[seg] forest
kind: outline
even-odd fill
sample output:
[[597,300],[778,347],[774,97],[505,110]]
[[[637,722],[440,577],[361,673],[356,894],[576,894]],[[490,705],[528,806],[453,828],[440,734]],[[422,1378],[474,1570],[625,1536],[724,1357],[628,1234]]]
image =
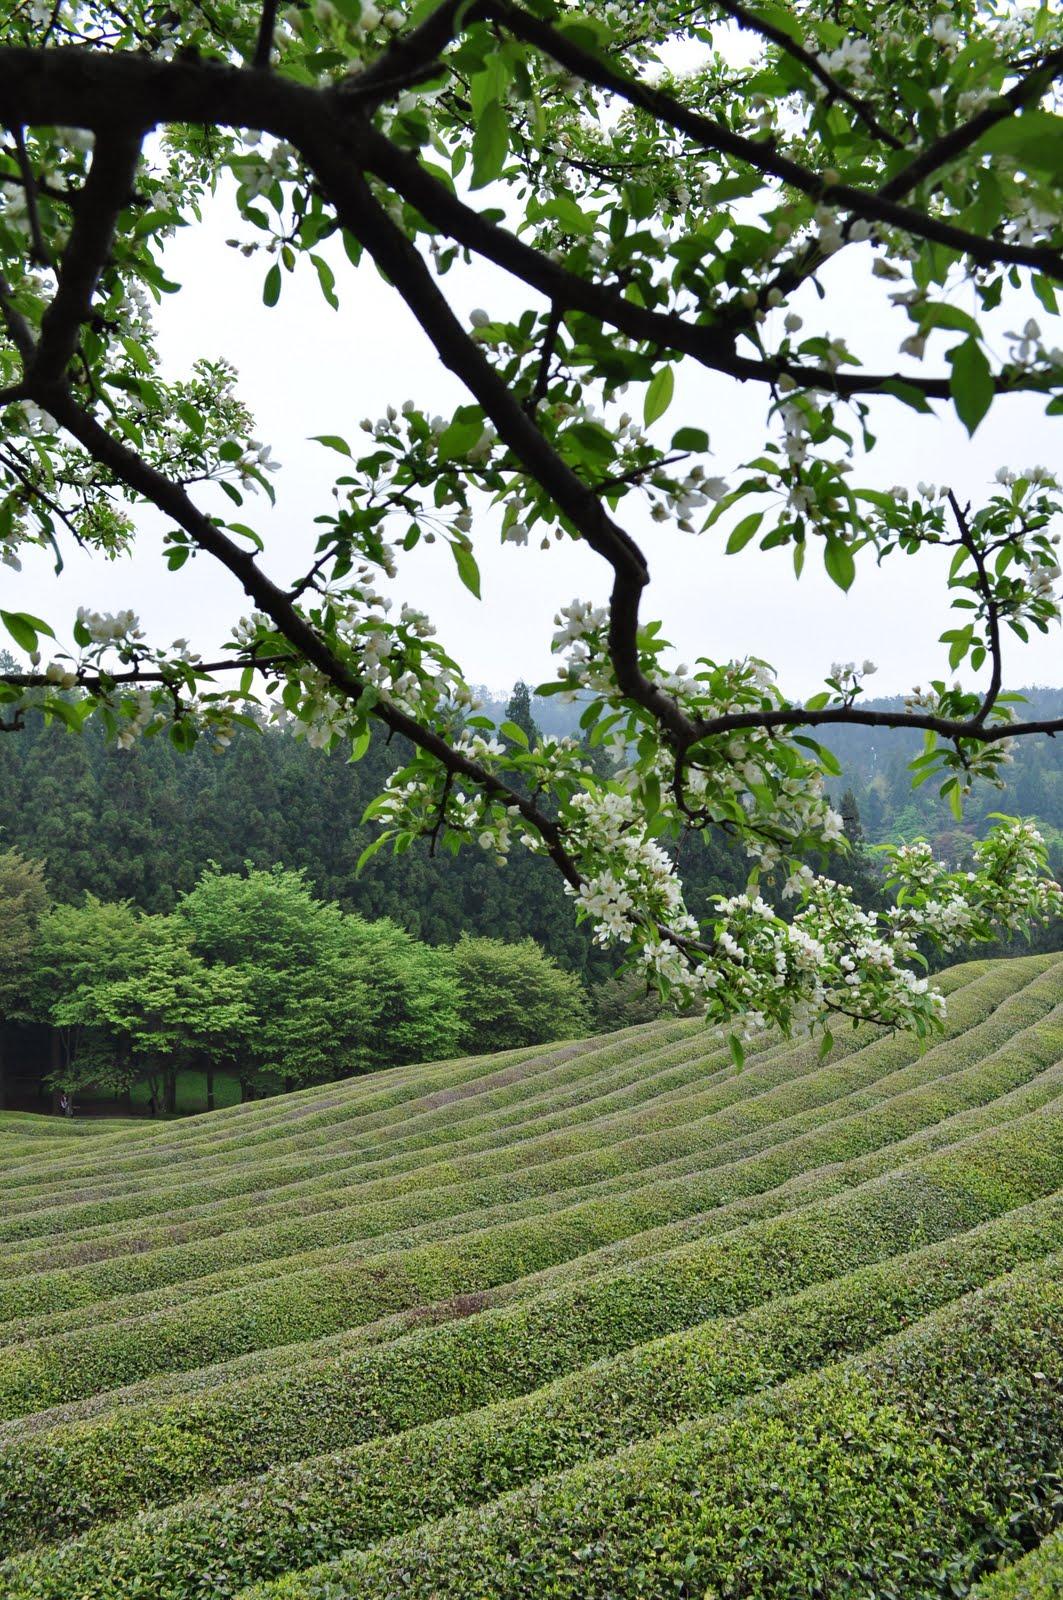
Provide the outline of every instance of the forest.
[[[559,879],[543,861],[523,854],[503,866],[475,848],[439,860],[424,840],[399,856],[378,855],[358,866],[375,828],[362,814],[404,752],[378,741],[357,763],[314,750],[286,725],[244,728],[222,754],[202,744],[180,754],[163,738],[116,750],[91,723],[81,738],[32,718],[20,735],[0,741],[0,902],[5,937],[0,979],[7,1102],[36,1105],[69,1093],[169,1113],[194,1103],[206,1107],[394,1064],[538,1043],[643,1021],[659,1014],[661,1003],[575,920]],[[869,908],[884,905],[883,875],[874,847],[881,841],[930,837],[937,854],[958,863],[998,809],[1036,815],[1047,837],[1057,877],[1063,870],[1063,748],[1048,736],[1021,741],[1004,792],[982,782],[959,822],[928,785],[912,790],[909,764],[921,741],[862,728],[838,730],[836,791],[847,839],[825,864]],[[689,892],[703,915],[715,895],[741,891],[749,866],[740,847],[719,830],[690,833],[680,844]],[[580,707],[538,699],[519,681],[505,703],[484,695],[485,712],[523,728],[533,746],[543,730],[578,736]],[[1035,949],[1063,948],[1059,922],[1032,934]],[[1030,691],[1031,706],[1043,716],[1063,700],[1061,691]],[[1000,954],[1028,948],[1022,940],[995,947]]]

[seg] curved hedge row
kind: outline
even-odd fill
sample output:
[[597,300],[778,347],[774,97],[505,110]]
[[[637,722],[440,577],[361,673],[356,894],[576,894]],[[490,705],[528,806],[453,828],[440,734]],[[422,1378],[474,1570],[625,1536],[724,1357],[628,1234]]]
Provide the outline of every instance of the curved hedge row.
[[[509,1172],[465,1183],[443,1182],[439,1190],[418,1187],[409,1195],[393,1180],[389,1200],[352,1206],[191,1245],[173,1245],[128,1258],[37,1275],[30,1284],[16,1278],[0,1285],[0,1317],[16,1318],[30,1287],[38,1315],[34,1322],[3,1327],[3,1339],[30,1338],[80,1324],[80,1315],[54,1317],[49,1311],[90,1305],[94,1323],[102,1316],[101,1298],[137,1293],[148,1285],[205,1280],[194,1293],[211,1293],[211,1274],[245,1263],[291,1258],[290,1267],[328,1264],[327,1246],[383,1237],[431,1222],[504,1205],[515,1214],[520,1200],[531,1200],[526,1211],[555,1210],[568,1191],[607,1194],[629,1188],[629,1174],[642,1170],[664,1181],[671,1165],[677,1175],[737,1161],[758,1149],[772,1149],[786,1133],[786,1150],[802,1158],[810,1146],[796,1135],[840,1120],[838,1113],[870,1102],[884,1121],[883,1101],[900,1107],[903,1088],[948,1078],[936,1106],[924,1098],[909,1102],[928,1120],[938,1120],[961,1104],[966,1085],[975,1085],[975,1098],[991,1098],[1059,1057],[1063,1026],[1051,1027],[1050,1019],[1011,1037],[1004,1053],[1013,1068],[1013,1082],[980,1074],[976,1066],[962,1071],[949,1056],[932,1051],[919,1063],[884,1078],[873,1095],[867,1089],[853,1100],[853,1067],[828,1067],[797,1087],[797,1106],[812,1100],[812,1110],[792,1109],[792,1082],[773,1087],[746,1103],[696,1118],[705,1096],[689,1096],[687,1127],[664,1134],[644,1134],[583,1155],[528,1166],[518,1177]],[[112,1318],[160,1309],[182,1296],[178,1293],[110,1308]],[[986,1029],[979,1028],[967,1040],[967,1052],[977,1056]],[[734,1131],[750,1121],[755,1130],[744,1139]],[[441,1230],[443,1235],[464,1229],[460,1221]],[[1036,1015],[1039,996],[1027,1000]],[[301,1263],[295,1255],[301,1250],[310,1252]],[[988,1040],[996,1040],[999,1018]],[[504,1210],[489,1221],[505,1221]],[[989,1082],[989,1093],[976,1087]]]
[[504,1496],[483,1510],[459,1512],[339,1561],[243,1591],[243,1600],[467,1600],[471,1588],[496,1600],[601,1596],[624,1600],[664,1595],[756,1596],[758,1600],[868,1600],[868,1596],[958,1594],[997,1554],[1014,1555],[1039,1528],[1039,1503],[1054,1474],[1063,1422],[1063,1283],[1033,1270],[960,1302],[865,1356],[787,1384],[728,1413]]
[[173,1124],[115,1127],[88,1140],[54,1121],[47,1137],[0,1128],[0,1594],[7,1600],[292,1600],[408,1594],[715,1600],[961,1600],[974,1583],[1015,1584],[1059,1512],[1058,1457],[1063,1405],[1063,958],[1051,956],[954,969],[948,1034],[921,1051],[914,1040],[856,1029],[820,1060],[814,1044],[761,1039],[741,1072],[697,1021],[668,1022],[531,1052],[402,1069]]
[[989,1575],[972,1590],[970,1600],[1058,1600],[1063,1593],[1063,1528],[1059,1528],[1020,1560]]
[[[357,1448],[286,1467],[174,1507],[113,1524],[60,1547],[40,1548],[0,1566],[0,1584],[7,1600],[119,1600],[150,1589],[155,1600],[188,1600],[207,1573],[216,1595],[227,1595],[244,1584],[379,1540],[460,1505],[490,1500],[520,1483],[617,1450],[854,1351],[864,1349],[1017,1265],[1063,1247],[1063,1197],[959,1238],[858,1271],[732,1319],[704,1324],[577,1371],[527,1396]],[[450,1352],[455,1396],[472,1405],[479,1385],[489,1394],[484,1365],[477,1364],[470,1393],[456,1387],[461,1365]],[[402,1410],[408,1410],[409,1385],[399,1371],[395,1380]]]
[[[959,1146],[988,1130],[998,1129],[1052,1103],[1063,1089],[1063,1062],[988,1105],[978,1106],[868,1154],[798,1175],[773,1189],[631,1235],[541,1271],[476,1293],[477,1308],[519,1303],[553,1288],[578,1283],[674,1249],[689,1240],[702,1239],[832,1197],[913,1163],[928,1154]],[[192,1370],[160,1373],[0,1425],[0,1440],[41,1433],[58,1426],[99,1417],[114,1410],[217,1390],[260,1373],[276,1374],[349,1350],[361,1350],[400,1337],[411,1329],[467,1317],[470,1299],[460,1294],[439,1302],[412,1307],[318,1340],[263,1348]]]
[[[137,1292],[137,1282],[152,1271],[137,1258],[41,1280],[40,1300],[64,1289],[76,1300],[72,1309],[10,1322],[0,1332],[5,1340],[49,1340],[90,1324],[96,1339],[104,1323],[130,1317],[158,1317],[171,1310],[192,1311],[194,1302],[252,1286],[266,1294],[282,1257],[285,1273],[319,1274],[373,1255],[387,1256],[387,1235],[432,1218],[454,1218],[441,1232],[454,1248],[489,1225],[499,1236],[534,1230],[541,1250],[553,1230],[577,1219],[587,1227],[589,1239],[598,1243],[720,1203],[723,1196],[773,1187],[798,1173],[887,1144],[973,1104],[984,1103],[1033,1078],[1063,1054],[1063,1025],[1048,1018],[1015,1037],[1006,1049],[968,1068],[896,1095],[871,1110],[833,1118],[831,1103],[817,1114],[824,1126],[770,1145],[759,1155],[743,1156],[747,1143],[720,1140],[717,1119],[705,1119],[679,1134],[648,1135],[611,1146],[604,1152],[531,1167],[526,1172],[472,1185],[445,1184],[438,1193],[421,1189],[381,1207],[356,1207],[321,1220],[264,1229],[243,1240],[233,1235],[230,1261],[225,1261],[224,1240],[214,1247],[175,1248],[161,1258],[162,1289]],[[5,1354],[0,1350],[0,1397],[3,1392]],[[198,1263],[201,1275],[190,1279],[185,1265]],[[36,1284],[16,1284],[19,1300]],[[499,1214],[482,1214],[493,1205],[506,1208]],[[375,1235],[383,1235],[383,1247],[371,1248]],[[666,1163],[644,1166],[663,1153]],[[677,1175],[649,1179],[676,1167]],[[416,1236],[399,1242],[417,1249]],[[420,1250],[444,1249],[426,1242]],[[98,1299],[110,1287],[112,1300]]]
[[[125,1191],[99,1202],[114,1208],[128,1207],[136,1197],[132,1185],[148,1171],[159,1167],[165,1172],[176,1154],[182,1154],[183,1189],[187,1190],[196,1156],[195,1146],[177,1149],[162,1141],[174,1124],[165,1124],[153,1129],[160,1137],[150,1142],[147,1152],[132,1163],[123,1163],[130,1169],[122,1180],[114,1175],[123,1165],[116,1150],[108,1150],[100,1165],[109,1182],[107,1191],[123,1182]],[[350,1154],[367,1141],[375,1151],[379,1146],[381,1130],[373,1115],[367,1115],[361,1102],[370,1080],[362,1079],[333,1087],[332,1107],[323,1126],[335,1129],[337,1139],[349,1141],[335,1158],[349,1160]],[[605,1062],[646,1063],[646,1030],[633,1030],[638,1037],[631,1038],[631,1030],[613,1037],[614,1042],[607,1045],[588,1043],[570,1054],[550,1073],[550,1084],[535,1085],[554,1093],[558,1074],[563,1082],[578,1076],[589,1057],[597,1070]],[[997,1005],[1008,1000],[1017,986],[1015,979],[1006,982],[997,967],[984,972],[978,971],[967,982],[955,985],[961,990],[958,1007],[950,1020],[950,1033],[988,1015]],[[243,1162],[262,1167],[259,1158],[262,1143],[275,1159],[278,1139],[273,1130],[279,1114],[269,1109],[278,1102],[265,1102],[253,1107],[234,1107],[213,1116],[223,1116],[236,1112],[258,1111],[255,1130],[246,1130],[224,1146],[210,1139],[204,1156],[239,1156]],[[800,1063],[815,1064],[818,1053],[810,1046],[795,1050],[767,1041],[752,1053],[748,1074],[755,1068],[758,1056],[783,1063],[783,1071],[793,1074]],[[27,1176],[42,1192],[37,1198],[51,1213],[66,1209],[56,1206],[55,1195],[63,1190],[55,1183],[58,1176],[70,1181],[69,1163],[53,1172],[35,1165]],[[32,1194],[8,1187],[6,1201],[0,1199],[0,1214],[5,1204],[18,1212],[18,1216],[0,1224],[0,1239],[9,1236],[6,1230],[27,1225],[32,1217]],[[898,1054],[898,1059],[910,1059],[919,1052],[916,1042],[899,1036],[891,1041],[874,1040],[873,1030],[869,1031],[877,1049],[883,1046]],[[328,1144],[321,1137],[321,1127],[317,1125],[294,1136],[311,1147],[320,1171],[322,1151]],[[681,1036],[678,1050],[704,1054],[704,1035],[692,1032],[692,1023],[677,1025],[686,1030]],[[1018,977],[1022,983],[1035,982],[1045,967],[1045,958],[1030,958],[1013,966],[1023,968]],[[445,1077],[448,1087],[440,1093],[446,1098],[459,1090],[459,1105],[442,1108],[452,1118],[467,1115],[469,1100],[460,1095],[461,1083],[453,1084]],[[868,1044],[869,1030],[860,1030],[835,1046],[836,1054],[847,1054]],[[519,1078],[496,1090],[497,1096],[507,1103],[520,1100],[528,1085]],[[431,1129],[423,1135],[425,1147],[429,1147],[428,1160],[432,1159],[438,1138],[439,1106],[425,1114],[431,1121]],[[677,1024],[657,1025],[654,1039],[670,1039]],[[142,1209],[162,1206],[158,1196],[141,1195]],[[76,1217],[56,1215],[50,1219],[66,1228],[76,1223]],[[375,1097],[402,1108],[405,1102],[393,1093]],[[481,1075],[487,1082],[506,1077],[510,1068],[498,1073],[484,1073],[480,1062]],[[73,1206],[91,1207],[94,1201],[80,1190],[81,1199],[71,1201]],[[967,1009],[971,1002],[963,989],[972,988],[977,1004],[972,1018]],[[97,1168],[77,1169],[84,1180],[93,1174]],[[357,1117],[358,1131],[352,1134],[345,1124]],[[718,1051],[709,1052],[712,1058],[721,1061],[730,1057]],[[310,1171],[314,1165],[303,1162],[295,1170]],[[319,1091],[304,1091],[291,1099],[297,1100]],[[36,1225],[41,1231],[49,1225],[41,1218]],[[201,1126],[211,1118],[189,1119]],[[571,1054],[579,1055],[581,1061],[573,1067]],[[488,1058],[488,1065],[508,1058]],[[230,1185],[239,1183],[239,1177],[226,1180]],[[283,1175],[291,1170],[291,1157]],[[241,1190],[232,1188],[225,1192],[237,1193]],[[448,1066],[448,1073],[454,1077],[453,1068]],[[963,975],[967,968],[955,970]],[[419,1069],[426,1074],[432,1069]]]
[[[738,1314],[768,1300],[971,1228],[1056,1191],[1063,1182],[1063,1115],[1037,1114],[837,1197],[583,1282],[578,1280],[516,1305],[405,1336],[376,1350],[350,1351],[318,1363],[257,1376],[219,1391],[113,1413],[91,1424],[54,1430],[0,1451],[0,1491],[5,1549],[84,1528],[96,1520],[264,1469],[272,1463],[342,1447],[472,1405],[526,1392],[580,1365],[712,1317]],[[482,1371],[489,1387],[476,1387]]]

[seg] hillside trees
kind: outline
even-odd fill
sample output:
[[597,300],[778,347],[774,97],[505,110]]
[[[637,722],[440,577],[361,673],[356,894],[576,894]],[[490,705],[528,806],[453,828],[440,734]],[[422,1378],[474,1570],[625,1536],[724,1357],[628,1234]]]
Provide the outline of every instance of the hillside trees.
[[120,971],[91,969],[77,986],[50,1008],[53,1021],[60,1026],[86,1029],[90,1047],[80,1052],[63,1084],[69,1089],[89,1081],[101,1088],[128,1091],[137,1080],[146,1081],[152,1113],[159,1107],[172,1114],[176,1109],[176,1074],[202,1057],[207,1063],[208,1085],[216,1063],[239,1057],[246,1049],[258,1022],[247,1002],[247,980],[237,968],[209,964],[193,951],[190,926],[177,916],[136,917]]
[[34,946],[41,917],[47,912],[50,897],[45,883],[42,863],[23,857],[16,848],[0,852],[0,1109],[4,1108],[6,1093],[6,1039],[3,1023],[27,1021],[32,1014],[29,986]]
[[[1003,693],[1005,640],[1057,622],[1059,485],[1050,471],[1004,464],[993,485],[877,487],[861,455],[897,408],[953,407],[969,432],[1017,391],[1063,406],[1063,354],[1042,331],[1063,276],[1059,187],[1063,21],[1046,6],[811,1],[765,14],[733,0],[697,7],[464,0],[381,10],[354,0],[279,11],[272,0],[109,4],[9,8],[0,31],[0,98],[6,126],[0,218],[0,542],[9,565],[27,544],[121,553],[137,538],[132,506],[163,515],[169,568],[196,558],[237,578],[252,607],[217,660],[147,641],[133,612],[81,609],[68,633],[24,611],[4,615],[31,668],[2,676],[7,724],[17,728],[34,705],[78,728],[93,709],[123,747],[164,728],[180,750],[203,734],[224,745],[250,696],[283,705],[314,745],[364,751],[375,725],[405,738],[416,753],[377,805],[382,839],[403,851],[416,836],[498,857],[521,848],[552,862],[599,941],[627,948],[653,981],[740,1028],[861,1016],[927,1031],[942,1003],[910,966],[920,938],[948,948],[1049,916],[1058,904],[1036,829],[1012,820],[976,847],[969,872],[949,871],[917,844],[889,856],[895,905],[872,914],[804,861],[841,836],[815,731],[857,724],[926,734],[920,768],[959,809],[973,780],[998,775],[1013,735],[1063,731],[1063,719],[1022,716]],[[159,367],[151,301],[167,289],[164,240],[235,190],[238,240],[269,308],[297,269],[313,273],[334,306],[357,270],[380,272],[464,392],[446,416],[383,401],[363,448],[343,417],[324,435],[318,547],[296,582],[280,581],[245,499],[269,491],[272,461],[228,368],[199,351],[181,378]],[[863,708],[867,663],[831,667],[822,693],[793,704],[758,657],[680,667],[642,607],[651,571],[634,531],[641,515],[742,546],[788,549],[798,575],[811,555],[843,590],[884,559],[946,551],[955,624],[943,634],[949,673],[986,671],[981,692],[940,676],[895,713]],[[556,617],[557,693],[585,693],[591,738],[634,759],[621,774],[590,760],[576,740],[505,741],[480,717],[458,665],[421,612],[382,593],[408,550],[428,537],[450,547],[459,580],[478,593],[476,546],[488,501],[499,507],[504,543],[584,543],[601,561],[609,600],[577,598]],[[789,923],[753,887],[694,914],[664,840],[709,826],[729,831],[798,906]],[[699,409],[679,415],[683,364],[762,392],[764,425],[741,465],[719,473]],[[861,279],[862,328],[908,327],[885,371],[840,336],[824,267],[843,253]],[[457,314],[465,255],[508,276],[519,307]],[[320,252],[342,242],[345,279]]]
[[138,912],[127,902],[103,902],[88,894],[81,905],[56,904],[41,921],[33,953],[30,993],[33,1017],[49,1028],[51,1037],[50,1064],[52,1087],[74,1088],[99,1074],[125,1089],[130,1077],[92,1029],[97,1016],[92,996],[109,984],[123,982],[134,968],[138,941]]
[[457,978],[466,999],[460,1046],[465,1053],[479,1054],[536,1043],[544,1039],[577,1037],[589,1030],[587,1001],[575,976],[563,971],[530,940],[509,944],[493,939],[464,936],[453,949],[453,962]]
[[178,914],[190,927],[196,951],[211,965],[223,965],[241,975],[255,1020],[254,1030],[240,1042],[238,1065],[244,1088],[290,1087],[348,1072],[449,1054],[458,1038],[460,997],[446,950],[430,950],[389,921],[368,922],[313,896],[302,873],[277,867],[238,874],[209,870],[179,904]]

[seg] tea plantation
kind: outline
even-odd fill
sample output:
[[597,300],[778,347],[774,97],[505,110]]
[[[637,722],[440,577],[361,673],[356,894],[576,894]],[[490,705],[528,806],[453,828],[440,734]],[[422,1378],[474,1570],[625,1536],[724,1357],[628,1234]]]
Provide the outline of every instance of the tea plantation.
[[382,1600],[386,1597],[830,1600],[1049,1600],[1063,1589],[1063,1258],[1063,955],[952,968],[947,1035],[929,1046],[865,1029],[840,1038],[824,1061],[815,1044],[764,1042],[737,1071],[726,1045],[694,1019],[656,1023],[572,1044],[395,1070],[172,1123],[75,1122],[0,1114],[0,1594],[7,1600]]

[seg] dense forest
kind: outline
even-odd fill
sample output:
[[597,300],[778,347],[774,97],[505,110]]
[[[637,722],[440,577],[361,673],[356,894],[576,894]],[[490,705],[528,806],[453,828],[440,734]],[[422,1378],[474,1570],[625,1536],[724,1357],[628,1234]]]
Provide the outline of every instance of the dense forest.
[[[375,740],[359,763],[323,755],[282,727],[241,731],[223,755],[201,743],[188,753],[177,753],[163,737],[141,741],[129,751],[112,748],[93,722],[80,738],[32,719],[21,733],[0,739],[0,845],[44,861],[50,894],[59,901],[76,902],[87,892],[107,902],[128,900],[146,912],[170,913],[212,863],[227,872],[282,866],[302,870],[316,895],[366,919],[389,918],[428,944],[454,944],[463,933],[509,940],[532,937],[560,963],[592,984],[612,973],[616,958],[596,947],[576,923],[559,879],[548,864],[516,851],[504,868],[476,848],[438,860],[424,843],[397,857],[381,853],[357,871],[359,857],[375,833],[363,810],[405,755],[397,741]],[[831,743],[843,770],[833,785],[851,839],[871,844],[923,835],[947,858],[962,864],[964,848],[996,810],[1037,816],[1049,840],[1056,871],[1063,871],[1063,742],[1045,737],[1018,741],[1006,791],[979,784],[958,824],[931,785],[913,791],[907,763],[922,748],[920,736],[846,727],[832,732]],[[714,893],[739,891],[746,879],[747,859],[723,834],[692,835],[680,844],[692,910],[703,915]],[[578,733],[579,706],[531,697],[520,683],[508,703],[486,698],[486,713],[555,732]],[[866,897],[873,894],[877,868],[873,857],[832,856],[827,869]],[[1031,716],[1059,714],[1063,690],[1028,690]],[[870,702],[894,709],[901,701]]]

